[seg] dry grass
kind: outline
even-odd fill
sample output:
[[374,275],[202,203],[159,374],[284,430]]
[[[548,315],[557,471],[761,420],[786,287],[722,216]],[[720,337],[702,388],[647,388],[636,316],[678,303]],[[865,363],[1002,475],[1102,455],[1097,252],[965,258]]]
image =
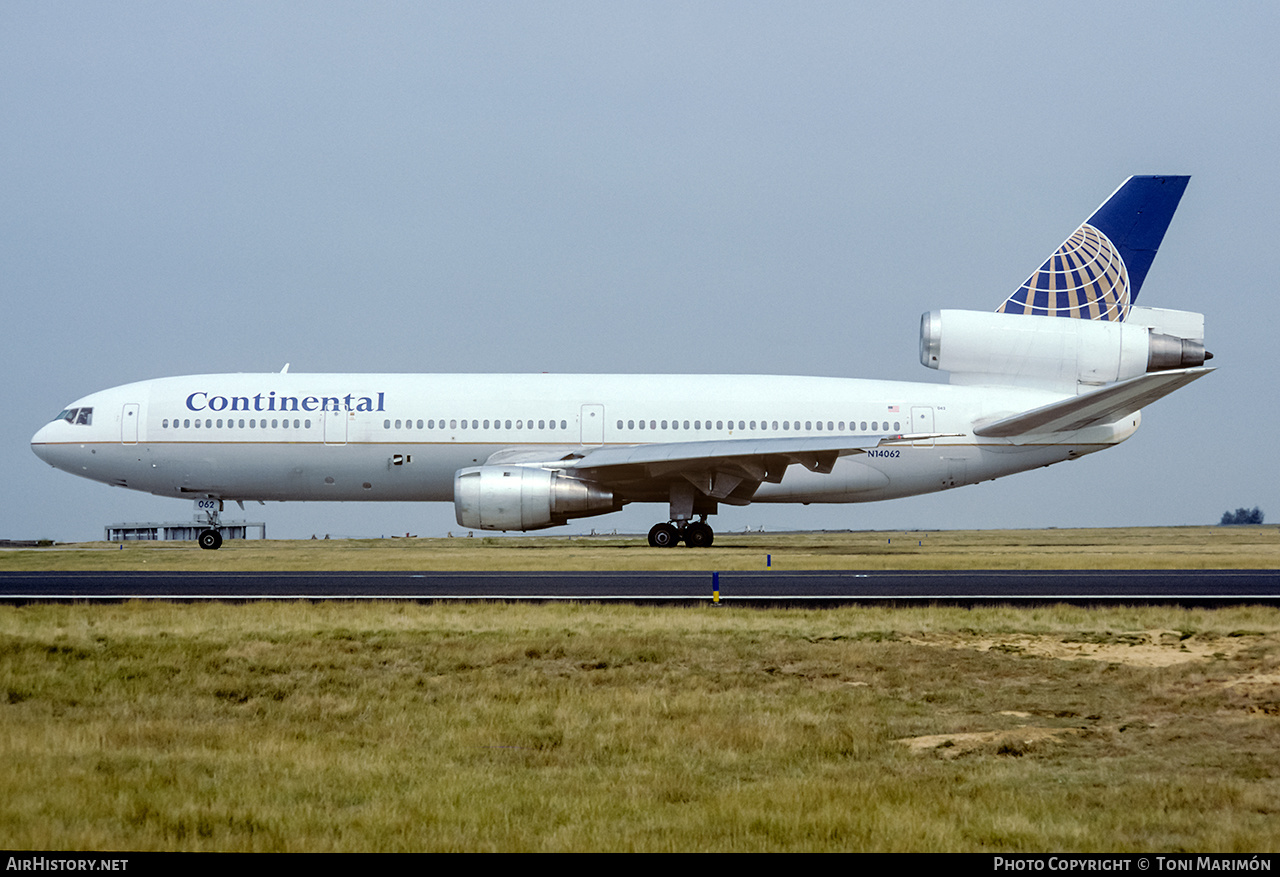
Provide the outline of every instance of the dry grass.
[[9,848],[288,850],[1183,850],[1266,851],[1280,846],[1280,611],[1255,606],[1207,611],[1164,608],[855,608],[819,611],[577,605],[373,604],[320,603],[0,607],[0,833]]
[[271,570],[753,570],[765,568],[767,555],[773,568],[784,570],[856,569],[1095,569],[1280,568],[1280,529],[1271,526],[903,532],[846,532],[784,535],[762,534],[719,534],[713,549],[650,549],[642,537],[489,537],[438,539],[299,541],[234,541],[215,552],[197,550],[193,543],[130,543],[124,546],[90,543],[41,549],[0,551],[0,570]]

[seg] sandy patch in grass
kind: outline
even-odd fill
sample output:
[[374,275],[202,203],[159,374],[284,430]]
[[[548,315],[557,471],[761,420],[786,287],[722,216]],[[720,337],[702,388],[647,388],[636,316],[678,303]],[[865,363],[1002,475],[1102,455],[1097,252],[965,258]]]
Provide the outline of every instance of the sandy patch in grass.
[[903,637],[905,641],[915,644],[986,652],[995,651],[1028,656],[1053,658],[1063,660],[1090,660],[1144,667],[1165,667],[1190,662],[1233,657],[1245,649],[1258,644],[1258,636],[1187,636],[1173,629],[1118,632],[1081,632],[1073,634],[1014,634],[989,636],[958,633],[920,634]]
[[[1227,635],[1210,633],[1191,634],[1175,630],[1153,629],[1136,631],[1077,631],[1073,633],[985,635],[961,632],[923,633],[901,638],[912,644],[1066,660],[1089,660],[1147,668],[1159,668],[1199,662],[1221,662],[1238,657],[1250,649],[1274,645],[1276,636],[1255,631],[1243,631]],[[937,734],[895,740],[915,752],[932,752],[947,759],[975,752],[1022,756],[1064,741],[1065,737],[1087,733],[1083,728],[1022,726],[1013,729]],[[1224,680],[1205,680],[1202,684],[1249,692],[1280,687],[1280,672],[1252,671]],[[1252,699],[1244,708],[1254,716],[1280,716],[1280,701]],[[1002,710],[999,715],[1031,719],[1036,713],[1018,710]]]
[[1021,726],[1013,729],[932,735],[901,739],[896,741],[918,752],[932,750],[946,757],[953,757],[977,750],[993,750],[1000,754],[1021,755],[1030,749],[1058,742],[1064,737],[1083,733],[1082,729]]
[[1224,682],[1223,685],[1227,688],[1241,686],[1280,686],[1280,673],[1250,673],[1235,679]]

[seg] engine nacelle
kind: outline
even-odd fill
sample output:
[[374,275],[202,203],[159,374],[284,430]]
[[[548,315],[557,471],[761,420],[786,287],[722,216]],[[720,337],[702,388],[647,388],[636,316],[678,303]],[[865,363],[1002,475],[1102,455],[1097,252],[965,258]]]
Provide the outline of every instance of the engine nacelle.
[[607,513],[619,509],[611,491],[594,484],[569,477],[550,469],[512,465],[487,465],[459,470],[454,476],[455,517],[462,527],[487,530],[534,530],[564,524],[568,519]]
[[[1148,372],[1202,365],[1208,356],[1203,347],[1203,317],[1188,313],[1180,323],[1165,315],[1164,324],[1135,313],[1128,322],[1119,322],[953,310],[934,310],[921,315],[920,356],[923,365],[951,372],[953,384],[997,383],[1006,385],[1074,387],[1079,383],[1098,385],[1131,378]],[[1200,318],[1199,338],[1176,337],[1155,331],[1167,323],[1193,335],[1195,318]],[[1133,308],[1134,312],[1146,310],[1163,315],[1179,313]]]

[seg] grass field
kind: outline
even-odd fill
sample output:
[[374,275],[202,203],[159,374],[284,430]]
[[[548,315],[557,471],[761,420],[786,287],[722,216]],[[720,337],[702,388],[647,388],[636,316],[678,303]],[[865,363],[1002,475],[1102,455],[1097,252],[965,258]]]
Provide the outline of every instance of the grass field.
[[65,545],[48,548],[0,551],[0,570],[649,570],[751,570],[769,568],[784,570],[844,569],[1092,569],[1280,568],[1280,528],[1273,526],[1063,529],[1059,530],[843,532],[799,534],[719,534],[712,549],[651,549],[641,537],[487,537],[440,539],[297,541],[270,540],[228,541],[219,551],[201,551],[191,542]]
[[[0,607],[0,838],[18,849],[228,850],[1201,851],[1271,852],[1280,841],[1280,609],[864,607],[821,610],[330,601],[313,603],[38,605]],[[229,543],[216,553],[181,544],[84,545],[0,552],[0,569],[758,569],[770,553],[774,568],[1276,568],[1280,550],[1275,527],[720,536],[712,550],[651,550],[638,540],[548,538]]]
[[819,611],[576,605],[331,604],[141,604],[0,606],[0,834],[8,848],[174,850],[669,850],[1269,851],[1280,846],[1280,614],[1276,609],[854,608]]

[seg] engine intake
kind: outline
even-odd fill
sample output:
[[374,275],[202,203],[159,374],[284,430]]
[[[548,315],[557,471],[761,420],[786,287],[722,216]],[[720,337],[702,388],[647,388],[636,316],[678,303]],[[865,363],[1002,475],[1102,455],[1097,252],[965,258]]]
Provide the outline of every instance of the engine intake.
[[454,490],[456,519],[461,526],[474,529],[524,531],[562,525],[572,518],[609,513],[620,508],[611,491],[592,483],[573,478],[552,470],[529,466],[486,465],[459,470],[455,475]]

